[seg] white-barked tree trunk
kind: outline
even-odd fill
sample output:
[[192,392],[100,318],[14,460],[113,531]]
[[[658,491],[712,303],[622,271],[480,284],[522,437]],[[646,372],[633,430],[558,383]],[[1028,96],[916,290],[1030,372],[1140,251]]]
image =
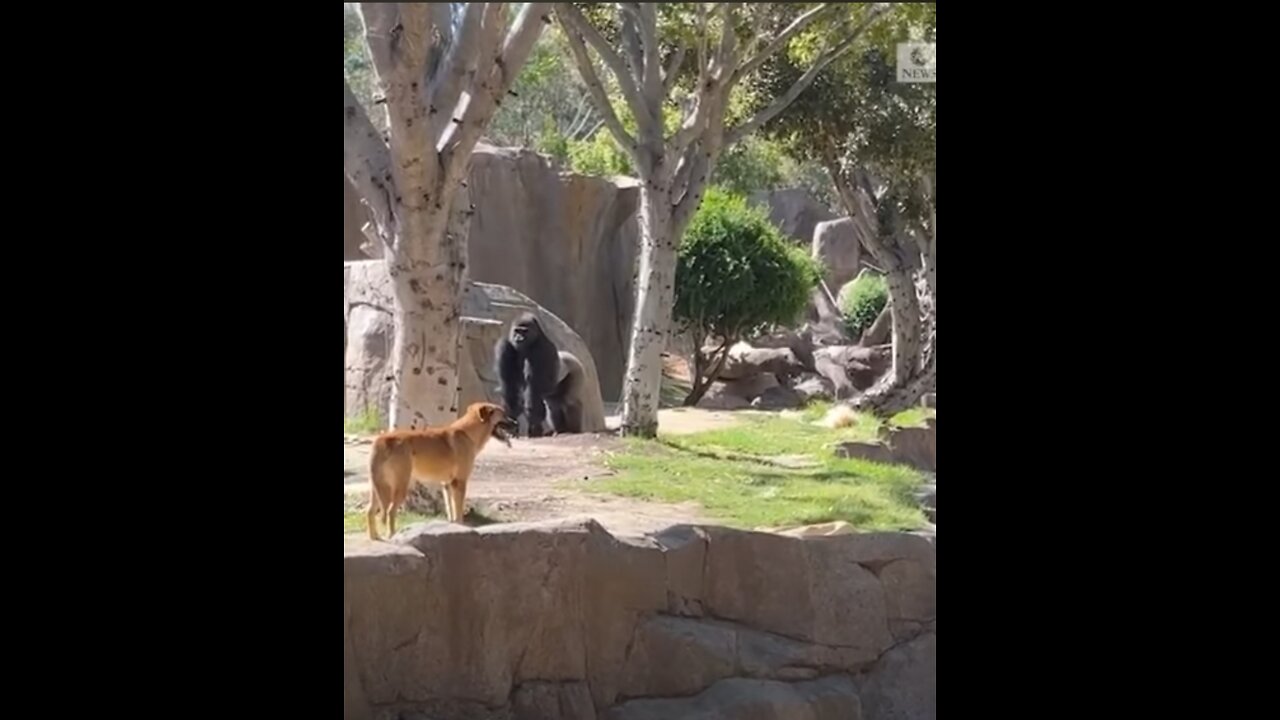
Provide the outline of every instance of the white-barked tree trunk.
[[888,417],[918,404],[925,393],[936,391],[936,209],[933,176],[921,178],[919,194],[928,210],[927,222],[910,226],[898,215],[893,202],[883,194],[870,174],[860,169],[845,171],[833,163],[827,164],[843,203],[849,212],[862,243],[885,272],[892,326],[892,367],[870,388],[852,401],[854,407]]
[[473,148],[516,79],[544,25],[550,22],[550,3],[526,3],[513,22],[508,22],[508,3],[466,3],[456,18],[447,3],[360,3],[366,39],[381,92],[375,110],[387,112],[388,134],[382,137],[344,80],[344,171],[370,209],[373,233],[381,242],[395,298],[395,334],[391,357],[392,391],[389,424],[395,429],[451,422],[457,415],[462,294],[467,280],[467,236],[472,210],[465,184]]
[[[837,4],[821,4],[805,12],[775,33],[764,32],[769,13],[760,10],[751,16],[747,4],[697,3],[693,41],[669,44],[665,68],[654,3],[620,3],[616,5],[622,51],[621,55],[572,3],[556,3],[556,15],[563,28],[577,68],[606,127],[630,156],[641,183],[640,244],[635,304],[622,402],[622,434],[649,437],[656,435],[662,373],[662,354],[672,332],[677,252],[685,228],[700,205],[706,185],[723,149],[754,131],[790,105],[822,69],[849,50],[860,35],[889,9],[887,4],[872,5],[825,46],[808,69],[786,93],[736,127],[726,128],[725,111],[733,88],[812,23],[840,10]],[[667,137],[663,125],[663,110],[687,58],[696,63],[696,80],[679,129]],[[634,137],[623,125],[598,75],[588,49],[593,50],[613,77],[638,128]],[[742,21],[750,21],[753,32],[741,45],[735,28]]]

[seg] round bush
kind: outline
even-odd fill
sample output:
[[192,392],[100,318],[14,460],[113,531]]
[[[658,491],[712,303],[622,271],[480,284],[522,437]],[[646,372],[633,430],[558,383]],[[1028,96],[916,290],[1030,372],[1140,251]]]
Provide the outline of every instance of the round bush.
[[685,233],[679,250],[676,278],[675,318],[689,326],[697,333],[735,339],[758,331],[771,324],[793,324],[804,310],[820,276],[818,267],[804,251],[790,244],[770,221],[762,209],[748,206],[745,198],[711,187]]
[[859,337],[874,321],[887,304],[888,300],[887,287],[884,276],[878,273],[864,272],[841,291],[839,300],[846,325],[852,337]]

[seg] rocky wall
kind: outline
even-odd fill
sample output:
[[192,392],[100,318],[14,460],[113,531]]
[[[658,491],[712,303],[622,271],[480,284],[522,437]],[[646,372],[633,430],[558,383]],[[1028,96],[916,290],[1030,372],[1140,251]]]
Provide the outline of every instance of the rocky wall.
[[[582,363],[585,375],[583,389],[583,432],[600,432],[606,429],[603,403],[596,363],[584,340],[560,318],[510,287],[486,283],[470,282],[464,291],[462,307],[462,337],[459,368],[459,409],[478,401],[501,403],[499,380],[493,369],[494,347],[513,321],[526,311],[535,314],[558,349],[573,353]],[[346,335],[344,350],[344,412],[349,416],[360,416],[369,408],[377,408],[379,418],[387,419],[391,392],[390,353],[394,343],[393,290],[385,264],[378,260],[344,262],[344,312]]]
[[[562,319],[584,339],[597,363],[603,397],[613,400],[620,396],[634,299],[633,273],[639,245],[635,214],[638,206],[638,182],[629,178],[606,179],[564,172],[550,159],[528,150],[479,145],[473,155],[468,188],[475,209],[469,233],[470,279],[512,287]],[[358,248],[366,240],[360,229],[367,216],[349,182],[344,187],[344,260],[368,259]]]
[[500,524],[475,529],[435,522],[406,529],[391,543],[344,540],[344,719],[349,720],[404,718],[454,718],[476,720],[656,720],[696,717],[705,720],[877,720],[936,719],[936,552],[931,541],[911,534],[875,533],[803,538],[711,527],[678,526],[645,540],[617,539],[592,520],[570,520],[536,524]]

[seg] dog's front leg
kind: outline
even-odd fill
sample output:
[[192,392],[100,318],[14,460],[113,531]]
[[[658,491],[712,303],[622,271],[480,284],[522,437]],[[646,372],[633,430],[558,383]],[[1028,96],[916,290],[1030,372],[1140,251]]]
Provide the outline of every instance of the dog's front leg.
[[453,508],[451,487],[451,483],[447,482],[441,485],[442,502],[444,507],[447,522],[453,522]]

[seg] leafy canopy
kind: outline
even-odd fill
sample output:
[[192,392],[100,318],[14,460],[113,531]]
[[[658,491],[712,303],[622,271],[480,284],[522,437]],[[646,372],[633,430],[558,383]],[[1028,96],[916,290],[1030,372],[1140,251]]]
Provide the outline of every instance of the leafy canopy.
[[692,219],[679,249],[676,279],[675,318],[701,334],[733,339],[759,331],[772,324],[790,324],[796,321],[807,305],[809,295],[816,286],[820,276],[818,267],[801,249],[790,244],[770,221],[762,209],[748,205],[744,197],[713,187],[708,191],[699,210]]

